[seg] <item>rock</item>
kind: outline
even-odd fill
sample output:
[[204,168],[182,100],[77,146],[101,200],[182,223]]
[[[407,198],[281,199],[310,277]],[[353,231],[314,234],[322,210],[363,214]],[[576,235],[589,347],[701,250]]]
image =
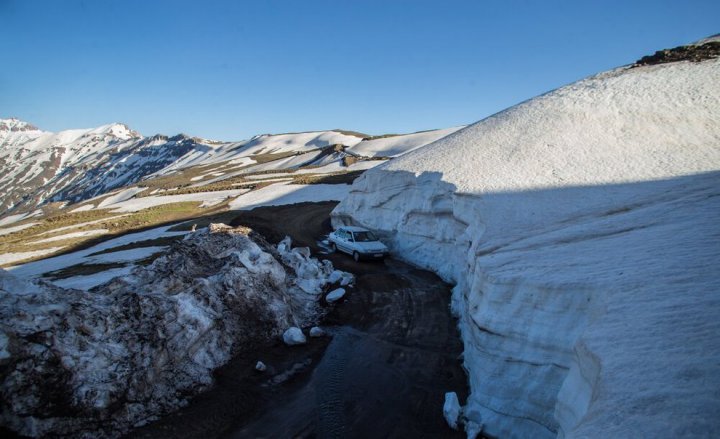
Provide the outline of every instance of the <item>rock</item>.
[[316,338],[319,337],[326,335],[325,331],[319,327],[315,326],[310,329],[309,333],[310,337]]
[[341,299],[345,294],[346,292],[344,288],[339,288],[334,290],[327,294],[326,299],[327,303],[332,303],[337,301]]
[[443,408],[443,414],[448,425],[452,428],[458,430],[458,421],[460,416],[461,408],[457,396],[456,392],[447,392],[445,395],[445,400]]
[[267,370],[267,366],[261,361],[258,361],[255,366],[255,370],[261,372],[263,372]]
[[307,341],[305,336],[300,328],[296,327],[292,327],[288,329],[283,333],[283,339],[284,343],[290,346],[295,345],[305,344]]

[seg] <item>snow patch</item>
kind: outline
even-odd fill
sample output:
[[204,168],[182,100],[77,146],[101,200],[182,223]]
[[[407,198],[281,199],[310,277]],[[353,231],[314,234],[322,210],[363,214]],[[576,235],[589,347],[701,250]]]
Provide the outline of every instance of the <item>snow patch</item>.
[[70,233],[51,237],[42,239],[35,241],[30,242],[30,244],[37,244],[58,241],[69,239],[79,238],[86,237],[102,235],[107,233],[110,231],[107,229],[95,229],[93,230],[83,231]]
[[97,286],[105,283],[117,277],[126,276],[130,274],[135,267],[131,265],[127,265],[129,266],[108,269],[100,272],[88,275],[76,276],[49,281],[54,285],[67,289],[75,289],[87,291]]
[[303,202],[313,202],[335,200],[342,200],[349,193],[350,186],[343,184],[325,184],[303,185],[280,183],[276,183],[247,193],[237,198],[230,203],[230,209],[235,210],[250,210],[257,207],[264,206],[271,206],[293,204]]
[[10,253],[0,254],[0,265],[4,265],[13,263],[27,259],[45,255],[54,253],[64,247],[60,246],[58,247],[53,247],[45,249],[33,251],[24,252]]
[[16,226],[0,229],[0,236],[6,235],[9,234],[26,229],[38,224],[40,224],[36,222],[30,222],[32,223],[28,223]]

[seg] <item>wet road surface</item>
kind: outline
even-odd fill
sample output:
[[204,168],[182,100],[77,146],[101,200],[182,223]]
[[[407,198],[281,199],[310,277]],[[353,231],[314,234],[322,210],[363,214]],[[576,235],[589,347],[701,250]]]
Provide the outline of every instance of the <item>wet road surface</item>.
[[436,276],[389,259],[358,277],[357,288],[350,291],[346,301],[337,305],[326,321],[326,328],[333,338],[304,386],[282,396],[254,420],[232,432],[234,438],[256,437],[273,438],[278,437],[363,438],[386,437],[464,437],[447,426],[442,416],[442,407],[445,391],[453,390],[465,397],[465,377],[458,358],[462,348],[453,319],[449,316],[448,305],[449,289]]

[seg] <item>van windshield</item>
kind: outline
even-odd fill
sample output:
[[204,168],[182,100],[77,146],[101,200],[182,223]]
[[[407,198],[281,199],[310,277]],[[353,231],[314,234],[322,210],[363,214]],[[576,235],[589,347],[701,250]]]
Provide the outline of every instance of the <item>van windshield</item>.
[[356,242],[366,242],[375,241],[379,240],[377,238],[372,232],[368,231],[361,231],[357,232],[353,232],[354,238]]

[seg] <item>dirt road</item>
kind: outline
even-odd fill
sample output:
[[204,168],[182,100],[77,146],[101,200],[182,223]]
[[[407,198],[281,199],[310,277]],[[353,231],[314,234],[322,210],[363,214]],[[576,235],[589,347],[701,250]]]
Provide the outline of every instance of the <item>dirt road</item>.
[[[467,395],[466,379],[459,357],[463,349],[454,321],[449,312],[449,287],[434,275],[391,259],[381,262],[355,262],[346,255],[316,255],[331,260],[335,266],[356,274],[356,284],[341,302],[331,308],[322,325],[330,335],[300,347],[273,346],[259,347],[255,355],[236,358],[217,372],[215,388],[195,398],[185,409],[132,433],[131,437],[333,438],[420,437],[464,437],[446,425],[442,415],[444,391],[457,391],[462,401]],[[336,203],[305,203],[300,205],[256,209],[240,215],[233,224],[251,226],[275,242],[287,234],[299,245],[309,245],[315,252],[322,251],[315,241],[329,232],[329,213]],[[269,365],[269,370],[262,375],[254,371],[253,366],[259,358]]]

